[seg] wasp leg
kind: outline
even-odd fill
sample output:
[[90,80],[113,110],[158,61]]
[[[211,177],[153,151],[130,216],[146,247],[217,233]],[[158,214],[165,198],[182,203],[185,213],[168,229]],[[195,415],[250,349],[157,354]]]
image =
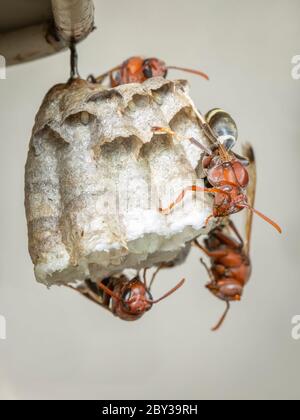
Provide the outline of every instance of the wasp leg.
[[149,289],[150,291],[151,289],[151,288],[155,279],[160,271],[161,269],[165,267],[164,263],[163,263],[159,265],[153,274],[150,282]]
[[236,235],[240,242],[240,245],[243,249],[244,245],[244,241],[235,225],[230,219],[229,221],[229,225],[232,230]]
[[147,276],[146,276],[148,269],[148,267],[146,267],[145,269],[144,267],[143,274],[143,281],[146,289],[148,289],[147,284]]
[[219,231],[215,231],[214,234],[214,236],[218,238],[222,244],[224,244],[231,248],[235,249],[239,249],[243,247],[243,243],[238,242],[234,239],[223,233]]
[[210,219],[211,219],[215,217],[214,214],[212,214],[208,216],[205,221],[205,226],[207,226]]
[[200,260],[200,261],[205,268],[207,272],[212,283],[215,283],[215,280],[213,274],[211,270],[203,259],[202,257]]
[[199,191],[203,192],[212,193],[222,194],[226,196],[230,201],[231,197],[229,193],[221,189],[217,188],[209,188],[201,187],[194,185],[191,186],[189,186],[182,190],[182,191],[176,199],[175,201],[170,203],[168,207],[164,209],[160,207],[159,211],[164,214],[169,214],[175,205],[179,204],[183,199],[185,196],[187,192],[194,192]]
[[96,84],[97,82],[97,81],[94,75],[92,74],[91,74],[87,77],[87,81],[91,83]]
[[207,255],[208,257],[213,258],[221,258],[227,256],[227,251],[221,251],[223,250],[215,251],[209,251],[199,243],[197,239],[195,239],[193,243],[197,247]]

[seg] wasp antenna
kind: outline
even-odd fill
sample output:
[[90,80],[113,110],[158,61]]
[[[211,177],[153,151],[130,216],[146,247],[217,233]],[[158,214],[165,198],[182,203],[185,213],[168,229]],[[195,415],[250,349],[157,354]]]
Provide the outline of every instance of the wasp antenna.
[[152,300],[148,301],[147,302],[151,304],[155,304],[161,301],[166,298],[172,294],[184,284],[185,280],[186,279],[182,279],[178,284],[161,297],[160,298],[156,300]]
[[143,282],[145,287],[147,288],[147,275],[148,267],[145,267],[143,273]]
[[222,325],[230,309],[230,303],[228,302],[226,302],[226,307],[225,311],[219,321],[216,326],[212,328],[212,332],[213,330],[214,332],[218,330]]
[[204,79],[209,80],[209,76],[205,73],[204,72],[192,69],[186,68],[175,66],[167,66],[167,69],[171,69],[178,70],[186,72],[197,75],[204,78]]
[[150,291],[151,289],[153,284],[159,272],[163,267],[164,266],[162,262],[157,268],[153,274],[150,282],[149,289]]
[[276,222],[272,220],[268,217],[259,211],[252,207],[248,205],[243,205],[245,206],[240,206],[248,209],[260,217],[275,228],[280,234],[282,233],[282,229],[281,228]]

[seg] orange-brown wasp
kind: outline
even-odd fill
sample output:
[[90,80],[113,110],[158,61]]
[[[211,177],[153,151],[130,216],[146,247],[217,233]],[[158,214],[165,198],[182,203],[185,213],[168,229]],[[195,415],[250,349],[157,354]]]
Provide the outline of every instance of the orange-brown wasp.
[[88,280],[78,286],[68,286],[76,290],[89,299],[107,309],[116,316],[123,320],[129,321],[133,321],[142,317],[144,313],[150,310],[153,305],[161,301],[169,296],[182,286],[186,279],[183,279],[174,287],[157,300],[154,300],[150,291],[154,280],[159,271],[164,266],[162,265],[156,269],[148,286],[146,276],[147,269],[144,270],[143,279],[142,281],[139,275],[130,280],[124,275],[118,276],[112,276],[97,282],[93,282]]
[[[246,191],[249,181],[249,175],[246,167],[248,164],[247,160],[233,153],[231,149],[237,138],[237,132],[235,124],[230,115],[219,109],[213,109],[204,118],[197,110],[197,114],[204,133],[212,143],[211,149],[205,147],[193,138],[188,139],[194,144],[201,148],[204,153],[202,163],[209,187],[202,187],[194,185],[186,187],[179,195],[174,202],[170,203],[168,207],[159,209],[162,213],[167,214],[179,203],[184,199],[186,192],[200,191],[214,194],[213,212],[207,219],[206,224],[210,218],[222,218],[238,212],[245,208],[255,213],[274,227],[277,231],[281,233],[281,228],[276,223],[260,212],[252,207],[248,200]],[[153,127],[153,132],[156,133],[176,135],[173,131],[167,128],[157,127]],[[222,136],[219,132],[223,132]]]
[[[249,212],[246,219],[245,242],[232,221],[219,226],[212,230],[204,241],[204,246],[197,239],[193,243],[206,254],[210,259],[211,267],[207,266],[203,259],[200,260],[205,267],[209,275],[210,281],[206,286],[213,295],[226,302],[226,309],[218,324],[212,329],[215,331],[220,328],[230,308],[230,302],[235,301],[240,301],[243,293],[244,288],[248,281],[251,273],[250,247],[253,213]],[[252,147],[248,145],[244,147],[244,154],[249,160],[249,169],[250,180],[247,190],[248,201],[254,206],[256,183],[256,170],[254,153]]]
[[209,79],[207,75],[201,71],[175,66],[167,66],[165,62],[156,58],[149,58],[145,59],[139,56],[135,56],[128,59],[121,64],[113,68],[107,72],[96,78],[90,75],[90,81],[98,83],[102,83],[105,78],[109,77],[111,87],[115,87],[127,83],[141,83],[150,78],[155,77],[166,77],[169,69],[173,69],[191,73],[207,79]]

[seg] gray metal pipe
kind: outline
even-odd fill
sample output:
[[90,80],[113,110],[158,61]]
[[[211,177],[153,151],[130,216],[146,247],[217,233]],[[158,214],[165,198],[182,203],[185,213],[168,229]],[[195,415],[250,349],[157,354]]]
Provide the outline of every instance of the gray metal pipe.
[[72,41],[78,42],[85,38],[94,28],[94,6],[92,0],[52,0],[52,6],[54,19],[57,31],[59,35],[65,42],[69,43]]
[[94,27],[94,5],[92,0],[52,0],[52,4],[54,23],[45,22],[41,24],[26,27],[4,33],[0,33],[0,54],[5,58],[7,66],[34,60],[46,56],[53,54],[68,47],[71,41],[79,42],[88,36]]
[[10,31],[6,33],[0,34],[0,54],[5,58],[7,66],[21,63],[44,57],[55,53],[67,47],[66,44],[63,40],[58,39],[48,23],[38,24],[39,25],[30,26],[16,30]]

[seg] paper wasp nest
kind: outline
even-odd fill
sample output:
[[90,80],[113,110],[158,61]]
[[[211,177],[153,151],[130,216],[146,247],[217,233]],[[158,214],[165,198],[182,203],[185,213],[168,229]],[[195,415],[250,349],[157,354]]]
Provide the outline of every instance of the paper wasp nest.
[[[185,81],[170,81],[160,78],[152,78],[141,84],[122,85],[114,89],[106,88],[80,80],[67,84],[57,85],[48,92],[37,115],[32,134],[26,167],[25,200],[30,250],[37,280],[47,284],[63,284],[89,278],[104,277],[127,268],[140,268],[178,259],[186,254],[190,241],[203,231],[204,221],[211,211],[211,202],[200,194],[195,200],[191,194],[187,194],[184,206],[180,206],[167,216],[158,211],[160,200],[165,207],[179,194],[184,186],[191,185],[197,178],[201,151],[187,139],[193,137],[206,144]],[[178,136],[153,133],[153,127],[170,127]]]

